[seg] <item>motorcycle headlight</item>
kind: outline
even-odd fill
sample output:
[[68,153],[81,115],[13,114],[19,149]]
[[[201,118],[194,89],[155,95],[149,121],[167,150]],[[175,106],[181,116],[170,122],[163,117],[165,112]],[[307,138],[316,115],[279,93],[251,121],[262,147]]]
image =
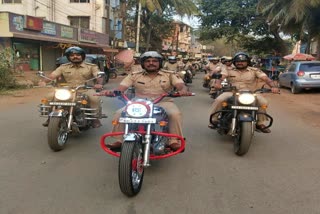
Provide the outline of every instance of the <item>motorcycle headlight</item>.
[[57,100],[61,100],[63,101],[67,100],[71,98],[71,92],[69,90],[65,89],[56,89],[55,94],[55,98],[59,99]]
[[182,72],[180,73],[185,75],[186,73],[186,71],[180,71]]
[[147,106],[141,103],[131,103],[133,104],[129,104],[126,109],[126,112],[129,116],[134,117],[143,117],[147,115],[149,111],[149,106]]
[[240,94],[238,98],[238,101],[242,104],[247,105],[252,104],[255,100],[255,96],[252,94],[246,93],[242,93],[244,94]]

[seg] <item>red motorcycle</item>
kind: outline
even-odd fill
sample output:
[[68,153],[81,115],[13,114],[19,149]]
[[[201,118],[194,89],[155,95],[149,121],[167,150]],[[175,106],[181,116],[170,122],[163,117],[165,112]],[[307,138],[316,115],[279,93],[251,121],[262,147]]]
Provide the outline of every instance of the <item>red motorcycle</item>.
[[[161,102],[160,101],[165,97],[180,97],[181,95],[175,92],[162,94],[160,97],[152,101],[147,99],[135,98],[131,100],[123,93],[119,91],[114,91],[114,94],[105,95],[111,97],[117,97],[125,103],[124,109],[118,122],[124,124],[125,128],[125,132],[107,133],[102,136],[100,140],[100,145],[105,152],[119,158],[118,178],[121,191],[126,195],[130,197],[139,193],[143,182],[144,168],[150,166],[150,160],[154,160],[166,158],[176,155],[184,151],[185,147],[185,139],[181,136],[169,133],[168,122],[168,116],[163,108],[154,104]],[[117,152],[110,149],[105,145],[106,137],[123,136],[123,140],[121,150]],[[172,151],[167,145],[170,138],[178,138],[181,142],[181,147],[176,151]],[[195,94],[191,93],[187,96],[192,96]]]

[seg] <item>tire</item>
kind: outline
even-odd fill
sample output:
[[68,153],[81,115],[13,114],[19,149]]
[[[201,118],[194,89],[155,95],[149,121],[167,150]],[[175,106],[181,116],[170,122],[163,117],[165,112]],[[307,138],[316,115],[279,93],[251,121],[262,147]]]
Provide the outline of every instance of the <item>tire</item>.
[[301,90],[301,89],[297,87],[293,82],[291,85],[291,93],[294,94],[298,94]]
[[117,73],[113,72],[110,72],[109,74],[109,78],[112,79],[116,79],[117,77]]
[[64,149],[68,139],[67,125],[67,121],[64,118],[52,117],[49,122],[48,127],[48,136],[47,134],[48,140],[48,144],[50,148],[54,151],[60,151]]
[[236,155],[241,156],[245,155],[248,151],[252,141],[253,135],[253,123],[251,122],[241,122],[240,125],[238,132],[238,136],[235,138],[234,147],[234,151]]
[[108,83],[109,82],[110,74],[107,72],[105,72],[104,80],[104,84]]
[[142,186],[144,173],[143,160],[143,151],[142,144],[138,142],[124,142],[122,145],[119,163],[118,175],[120,188],[123,193],[129,197],[134,196],[139,193]]

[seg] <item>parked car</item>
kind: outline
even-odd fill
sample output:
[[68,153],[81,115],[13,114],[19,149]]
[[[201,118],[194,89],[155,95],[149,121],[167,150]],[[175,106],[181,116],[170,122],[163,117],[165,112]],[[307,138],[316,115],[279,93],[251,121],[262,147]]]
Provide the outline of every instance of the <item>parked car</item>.
[[[110,72],[109,72],[107,67],[106,64],[106,56],[101,54],[86,54],[86,56],[85,61],[89,63],[96,64],[99,68],[100,70],[105,72],[105,74],[103,84],[106,84],[109,80],[110,76]],[[68,63],[69,62],[65,55],[56,59],[56,67],[58,67],[62,64]]]
[[284,72],[279,75],[279,86],[281,87],[285,87],[290,88],[292,93],[296,94],[300,92],[304,89],[320,88],[320,61],[293,61],[287,68]]

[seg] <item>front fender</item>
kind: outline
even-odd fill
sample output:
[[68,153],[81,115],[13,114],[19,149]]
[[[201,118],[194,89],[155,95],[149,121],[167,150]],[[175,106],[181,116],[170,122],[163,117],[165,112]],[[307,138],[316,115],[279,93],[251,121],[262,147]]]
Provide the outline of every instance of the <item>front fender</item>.
[[141,142],[142,138],[140,134],[134,133],[128,133],[128,134],[124,136],[124,141],[129,142]]
[[49,113],[49,117],[66,117],[68,113],[67,111],[60,110],[57,110],[53,111]]
[[251,122],[255,120],[255,119],[252,114],[244,113],[240,113],[238,116],[238,121],[243,122]]

